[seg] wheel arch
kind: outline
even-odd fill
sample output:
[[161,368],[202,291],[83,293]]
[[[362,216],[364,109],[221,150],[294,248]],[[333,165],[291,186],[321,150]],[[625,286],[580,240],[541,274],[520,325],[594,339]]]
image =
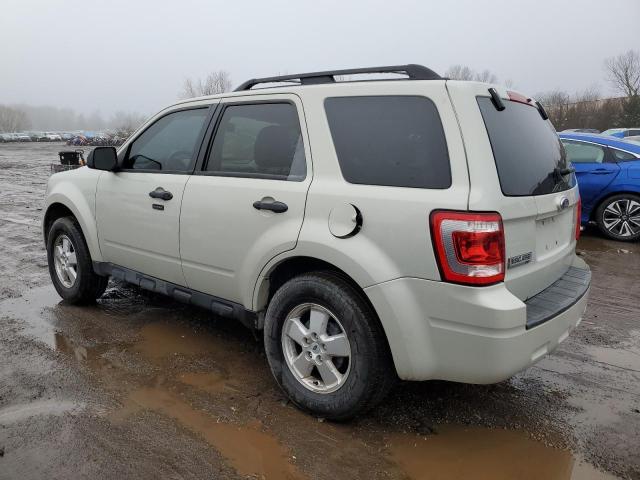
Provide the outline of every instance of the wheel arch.
[[43,237],[46,246],[48,238],[48,233],[51,226],[55,220],[62,217],[71,216],[78,222],[93,261],[101,261],[102,257],[100,251],[98,241],[97,230],[92,210],[84,199],[83,195],[79,195],[80,201],[75,203],[68,197],[59,193],[49,195],[42,223]]
[[621,187],[623,188],[618,187],[614,190],[608,191],[605,193],[596,201],[591,209],[589,219],[591,221],[596,221],[596,213],[600,207],[605,201],[614,196],[624,194],[630,194],[640,196],[640,186],[630,185],[625,185]]
[[301,274],[317,271],[332,272],[344,280],[356,290],[371,309],[385,336],[384,340],[391,359],[393,355],[385,326],[369,297],[362,286],[348,273],[334,264],[326,260],[311,256],[300,255],[286,257],[266,268],[256,284],[255,302],[256,312],[265,310],[271,298],[278,288],[291,278]]

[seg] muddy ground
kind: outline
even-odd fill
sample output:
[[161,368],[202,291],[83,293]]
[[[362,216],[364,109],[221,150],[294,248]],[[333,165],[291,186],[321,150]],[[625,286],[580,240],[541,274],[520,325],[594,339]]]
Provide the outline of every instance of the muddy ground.
[[567,479],[640,478],[640,245],[606,241],[595,231],[585,231],[578,248],[593,270],[593,284],[587,313],[580,327],[550,356],[506,382],[488,387],[445,382],[399,383],[384,404],[364,417],[346,424],[335,424],[305,415],[290,405],[271,379],[261,344],[242,326],[134,288],[112,283],[103,299],[94,306],[78,308],[61,303],[49,280],[40,228],[41,207],[50,166],[62,144],[0,144],[0,479],[225,478],[314,479],[470,479]]

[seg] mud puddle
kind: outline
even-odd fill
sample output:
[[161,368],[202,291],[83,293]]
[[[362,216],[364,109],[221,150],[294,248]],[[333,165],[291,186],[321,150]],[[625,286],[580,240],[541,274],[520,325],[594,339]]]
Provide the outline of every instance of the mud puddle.
[[625,341],[618,345],[610,347],[598,346],[588,346],[588,353],[599,362],[603,364],[637,373],[640,379],[640,330],[633,330],[628,333],[629,337]]
[[39,341],[44,343],[51,348],[55,348],[56,344],[55,335],[56,331],[51,321],[52,309],[57,307],[61,300],[54,288],[49,286],[32,289],[25,293],[22,297],[0,301],[0,318],[9,318],[21,321],[19,327],[23,333]]
[[[247,332],[215,324],[204,312],[139,297],[139,293],[114,292],[95,306],[81,308],[64,305],[51,286],[31,290],[22,298],[0,302],[0,316],[13,318],[26,335],[38,339],[74,363],[81,365],[92,381],[117,398],[115,405],[96,413],[116,427],[147,420],[147,415],[168,419],[180,427],[175,442],[184,442],[186,437],[201,443],[239,475],[271,479],[324,478],[400,478],[423,479],[489,478],[602,479],[612,478],[577,460],[570,451],[546,446],[517,430],[459,426],[439,425],[442,421],[425,407],[422,413],[410,413],[402,400],[389,399],[394,415],[403,424],[412,415],[432,426],[436,434],[422,437],[391,422],[373,416],[366,421],[343,425],[321,422],[287,405],[277,391],[260,350]],[[40,412],[56,415],[79,407],[75,404],[59,404],[43,402],[21,412],[20,407],[6,413],[15,418]],[[552,357],[569,373],[582,371],[580,363]],[[464,407],[450,396],[445,403],[454,402],[447,409],[459,416]],[[455,396],[473,387],[446,386],[447,390]],[[425,384],[423,403],[436,401],[437,394],[430,393]],[[482,397],[471,400],[467,409],[474,413],[482,402]],[[520,404],[515,396],[510,400],[516,410]],[[593,410],[599,397],[594,394],[594,404],[584,406]]]
[[113,421],[119,422],[143,409],[149,410],[173,419],[192,432],[197,434],[224,456],[227,460],[240,475],[262,478],[291,480],[306,478],[291,461],[293,457],[286,448],[271,434],[265,431],[259,421],[253,421],[245,425],[236,425],[197,409],[188,404],[179,394],[161,385],[139,389],[129,395],[122,410],[114,412],[111,416]]
[[389,440],[390,456],[412,480],[450,480],[454,479],[495,480],[540,480],[601,480],[617,478],[594,469],[588,464],[577,461],[569,451],[551,448],[531,439],[524,433],[512,430],[488,429],[477,427],[441,426],[436,429],[437,434],[422,436],[400,434],[392,435]]

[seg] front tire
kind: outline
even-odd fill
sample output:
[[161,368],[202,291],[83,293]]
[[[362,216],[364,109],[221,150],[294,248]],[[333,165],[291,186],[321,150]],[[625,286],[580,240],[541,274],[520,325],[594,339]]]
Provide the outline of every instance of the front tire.
[[634,241],[640,239],[640,196],[625,193],[612,196],[606,199],[598,208],[596,212],[596,222],[599,228],[604,235],[612,239],[622,241]]
[[344,421],[367,411],[381,401],[388,392],[396,377],[383,330],[374,312],[358,290],[341,277],[331,272],[319,272],[297,276],[290,280],[277,290],[266,311],[264,337],[266,354],[273,374],[280,387],[299,408],[329,420]]
[[57,291],[62,298],[72,304],[83,304],[92,303],[104,293],[108,282],[108,277],[100,276],[93,271],[92,260],[82,232],[74,217],[63,217],[54,221],[49,230],[47,241],[47,253],[49,270],[52,281]]

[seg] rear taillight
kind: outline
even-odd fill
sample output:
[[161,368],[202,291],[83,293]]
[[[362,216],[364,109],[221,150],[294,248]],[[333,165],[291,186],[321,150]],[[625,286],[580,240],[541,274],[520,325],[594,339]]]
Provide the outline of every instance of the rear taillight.
[[579,239],[581,231],[581,199],[579,196],[578,199],[576,206],[575,213],[575,237],[576,241]]
[[501,217],[496,213],[481,213],[446,211],[434,211],[430,219],[432,240],[435,248],[440,271],[444,280],[449,282],[472,285],[484,285],[493,284],[504,280],[505,266],[504,232]]

